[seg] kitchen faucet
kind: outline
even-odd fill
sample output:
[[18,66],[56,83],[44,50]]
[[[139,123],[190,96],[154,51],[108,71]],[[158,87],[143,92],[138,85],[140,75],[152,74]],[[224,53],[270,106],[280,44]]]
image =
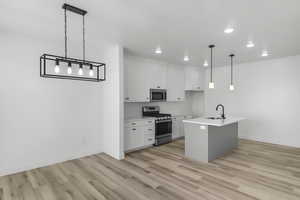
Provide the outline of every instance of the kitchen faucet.
[[225,112],[224,107],[222,104],[218,104],[216,107],[216,111],[220,110],[219,109],[220,106],[222,109],[222,116],[221,114],[222,119],[223,119],[227,118],[225,117],[225,113],[223,112]]

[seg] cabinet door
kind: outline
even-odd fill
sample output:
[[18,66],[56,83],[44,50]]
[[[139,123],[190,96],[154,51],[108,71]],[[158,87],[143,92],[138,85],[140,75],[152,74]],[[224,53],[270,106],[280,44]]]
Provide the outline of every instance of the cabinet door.
[[147,77],[146,78],[149,88],[158,89],[166,89],[166,77],[167,69],[166,64],[155,61],[150,60],[146,60],[148,61],[145,61],[144,66],[145,73]]
[[127,127],[125,131],[125,151],[141,147],[144,145],[144,136],[143,131],[141,127]]
[[204,90],[204,72],[203,68],[199,67],[186,67],[185,70],[185,90]]
[[177,116],[177,121],[178,125],[179,135],[180,137],[185,136],[184,133],[184,126],[182,121],[184,120],[184,116],[179,116],[178,118]]
[[185,97],[185,91],[184,93],[185,85],[185,81],[184,68],[180,66],[174,65],[168,65],[167,70],[167,101],[184,101]]
[[176,138],[180,137],[179,127],[178,126],[178,122],[176,117],[175,116],[172,120],[172,139],[176,139]]
[[127,102],[149,102],[150,100],[149,98],[150,94],[149,85],[147,81],[147,75],[145,72],[144,67],[140,61],[135,59],[136,58],[127,57],[129,58],[124,59],[124,77],[125,89],[124,94],[126,103]]

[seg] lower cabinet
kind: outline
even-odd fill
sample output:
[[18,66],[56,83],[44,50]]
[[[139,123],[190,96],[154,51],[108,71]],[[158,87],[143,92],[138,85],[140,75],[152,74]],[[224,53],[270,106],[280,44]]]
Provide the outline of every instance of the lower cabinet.
[[183,123],[182,121],[188,117],[186,116],[175,116],[177,117],[173,117],[172,126],[172,138],[175,139],[179,138],[184,136],[184,128]]
[[155,143],[155,127],[154,118],[153,120],[146,119],[148,120],[140,120],[132,121],[132,120],[125,123],[125,130],[124,141],[125,143],[124,148],[125,146],[125,151],[129,151],[142,148],[153,144]]

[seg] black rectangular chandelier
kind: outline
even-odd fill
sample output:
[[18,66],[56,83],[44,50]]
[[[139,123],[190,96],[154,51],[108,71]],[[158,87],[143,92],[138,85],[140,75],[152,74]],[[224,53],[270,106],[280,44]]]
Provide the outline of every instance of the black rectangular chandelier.
[[[40,77],[49,78],[65,79],[74,80],[89,81],[98,82],[106,80],[106,64],[98,62],[90,61],[85,59],[85,22],[84,17],[87,13],[87,11],[81,9],[68,4],[64,4],[62,8],[64,9],[65,46],[65,56],[59,56],[48,54],[44,54],[40,56]],[[78,59],[69,57],[67,55],[67,11],[69,11],[83,16],[83,41],[82,45],[83,53],[82,59]]]

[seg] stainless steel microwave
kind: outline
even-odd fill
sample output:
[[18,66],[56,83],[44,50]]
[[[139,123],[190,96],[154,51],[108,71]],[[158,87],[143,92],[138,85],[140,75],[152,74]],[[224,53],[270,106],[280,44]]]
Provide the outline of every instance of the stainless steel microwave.
[[167,90],[163,89],[150,89],[150,101],[153,102],[166,101],[167,99]]

